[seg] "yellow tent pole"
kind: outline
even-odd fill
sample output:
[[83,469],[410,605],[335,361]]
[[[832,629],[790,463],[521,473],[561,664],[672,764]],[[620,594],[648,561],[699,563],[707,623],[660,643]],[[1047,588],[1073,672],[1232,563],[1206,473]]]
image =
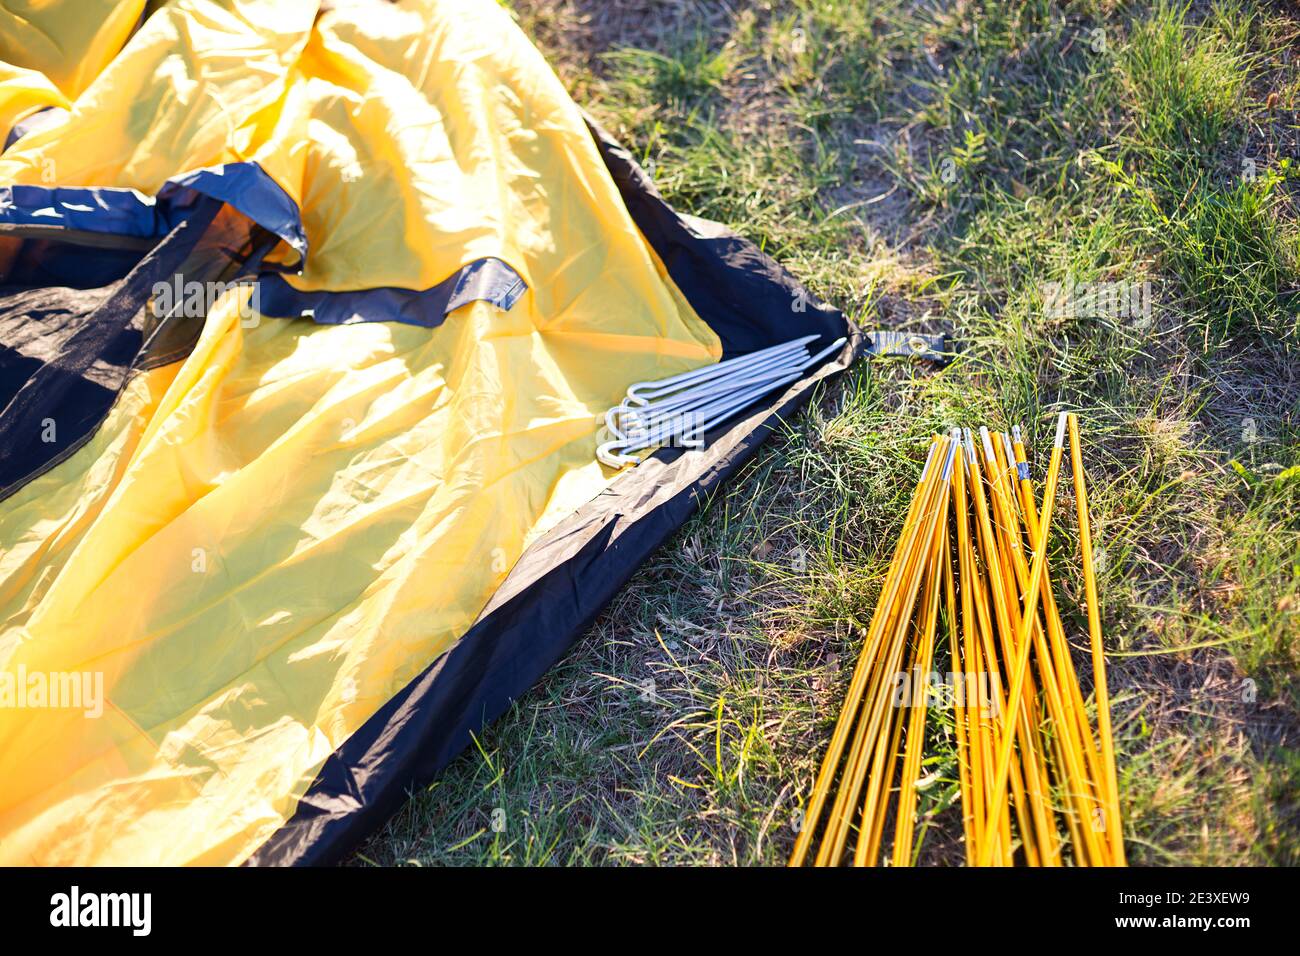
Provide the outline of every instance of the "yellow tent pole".
[[[1082,828],[1092,817],[1091,809],[1102,805],[1100,760],[1073,664],[1072,657],[1052,589],[1050,568],[1045,567],[1042,591],[1049,643],[1056,672],[1077,739],[1082,741],[1086,767],[1081,768],[1084,775],[1081,784],[1084,790],[1076,796],[1083,804],[1067,817],[1079,863],[1085,862],[1081,855],[1089,849],[1082,835]],[[1031,542],[1037,539],[1039,531],[1037,506],[1025,447],[1019,426],[1013,426],[1010,452],[1017,476],[1016,484],[1021,503],[1021,513]],[[1099,843],[1099,849],[1106,851],[1106,844]]]
[[[960,670],[954,664],[954,670],[961,674],[961,691],[967,728],[968,767],[970,784],[968,801],[963,802],[963,822],[967,837],[967,864],[974,864],[979,845],[975,820],[983,821],[982,733],[979,724],[980,712],[988,707],[988,701],[982,698],[982,689],[979,684],[981,668],[975,645],[972,590],[977,584],[974,571],[968,564],[969,533],[965,487],[964,447],[958,446],[957,472],[954,476],[954,521],[957,533],[958,579],[960,586],[962,655],[954,655],[954,661],[960,660]],[[976,685],[976,706],[970,706],[972,680]]]
[[[993,629],[999,637],[1008,671],[1012,672],[1020,644],[1017,640],[1008,604],[1012,599],[1004,585],[1000,554],[977,466],[976,476],[972,483],[979,540],[982,544],[992,594],[996,625]],[[1002,712],[1004,732],[1000,736],[999,752],[1011,752],[1018,737],[1025,766],[1031,765],[1036,751],[1029,714],[1032,707],[1021,698],[1017,698],[1013,708],[1008,694],[1008,708]],[[1026,775],[1024,784],[1033,828],[1028,828],[1021,820],[1022,842],[1030,866],[1043,865],[1037,847],[1041,845],[1046,828],[1045,797],[1040,791],[1037,775]],[[990,808],[991,813],[1004,813],[1006,809],[1005,796],[1006,777],[1002,777],[1002,786],[997,785],[995,775],[992,793],[994,801]],[[967,432],[968,450],[975,456],[974,442]],[[1020,774],[1021,764],[1017,762],[1012,773],[1013,779]],[[987,855],[990,850],[986,846],[983,851]]]
[[[970,761],[966,730],[965,685],[960,648],[960,632],[951,546],[946,545],[944,553],[944,579],[946,624],[951,664],[950,668],[953,681],[961,681],[961,689],[953,688],[954,727],[955,733],[962,812],[963,839],[968,859],[971,855],[973,844],[971,821],[972,792],[970,781]],[[961,477],[961,449],[957,448],[957,461],[952,480],[955,488]]]
[[[1041,722],[1036,691],[1032,675],[1027,674],[1022,713],[1017,724],[1021,737],[1021,760],[1030,795],[1041,862],[1045,866],[1060,866],[1059,839],[1050,800],[1050,786],[1040,734]],[[986,479],[989,486],[988,509],[992,520],[1003,600],[1003,614],[999,616],[1000,630],[1007,643],[1004,650],[1007,660],[1016,660],[1022,626],[1019,588],[1013,568],[1012,517],[1007,510],[996,451],[987,428],[981,427],[979,431],[985,456]]]
[[[858,867],[877,865],[888,811],[889,797],[898,761],[898,755],[903,726],[899,707],[886,710],[889,715],[885,722],[887,727],[881,729],[881,736],[889,735],[888,747],[878,746],[874,753],[862,809],[859,838],[854,850],[852,865]],[[913,642],[908,662],[909,671],[914,667],[920,640]]]
[[[903,574],[883,597],[882,642],[879,653],[886,655],[883,664],[873,656],[871,677],[840,782],[815,861],[818,866],[833,865],[842,855],[872,749],[876,746],[881,716],[878,703],[879,687],[888,674],[897,670],[920,580],[923,557],[930,547],[933,514],[930,502],[940,484],[938,476],[947,453],[947,439],[941,439],[930,469],[927,473],[926,496],[917,510],[917,532],[925,538],[919,549],[914,538],[903,555]],[[902,601],[896,599],[901,590]]]
[[[880,730],[889,697],[888,692],[877,692],[866,721],[861,723],[850,754],[848,776],[843,780],[832,809],[828,831],[818,855],[818,866],[839,859],[846,843],[850,821],[863,785],[869,757],[874,747],[883,745]],[[890,675],[898,672],[919,588],[924,575],[924,556],[932,550],[939,515],[946,513],[947,481],[939,477],[938,503],[921,518],[926,526],[924,544],[909,578],[907,589],[898,614],[894,640],[887,661],[880,672],[882,685]],[[940,474],[946,474],[951,461],[951,447],[945,438],[941,446],[941,456],[935,460],[946,462]]]
[[[1048,714],[1057,730],[1058,751],[1063,759],[1058,765],[1063,792],[1070,803],[1069,820],[1073,824],[1075,812],[1085,821],[1089,818],[1090,787],[1085,771],[1086,761],[1077,738],[1075,715],[1062,696],[1055,667],[1044,634],[1036,606],[1032,611],[1031,636],[1046,698]],[[1016,583],[1027,588],[1029,572],[1018,537],[1009,543]],[[1075,843],[1076,848],[1087,849],[1089,858],[1098,863],[1104,863],[1104,850],[1090,828],[1084,828],[1084,844]],[[1001,444],[995,440],[992,445],[1000,476],[1009,475]],[[1006,484],[999,482],[996,507],[1010,512]],[[1047,593],[1048,570],[1044,568],[1044,593]],[[1014,514],[1007,513],[1007,522],[1015,520]],[[1088,862],[1083,857],[1077,862]]]
[[[1041,779],[1038,773],[1032,680],[1027,673],[1024,683],[1030,684],[1030,693],[1020,695],[1018,707],[1012,708],[1009,692],[1003,714],[1004,726],[1009,727],[1012,736],[1002,735],[996,751],[1015,753],[1014,744],[1018,738],[1021,754],[1020,759],[1008,757],[1009,777],[1013,787],[1022,786],[1028,790],[1033,830],[1021,819],[1020,824],[1028,865],[1052,865],[1056,861],[1046,852],[1048,842],[1044,795],[1039,786]],[[997,546],[982,488],[976,488],[976,510],[979,520],[980,538],[987,553],[997,626],[995,632],[1000,640],[1004,664],[1013,682],[1022,644],[1016,639],[1019,628],[1019,595],[1012,593],[1013,583],[1007,580],[1001,563],[1003,555]],[[995,773],[996,761],[990,758],[990,784],[992,796],[988,813],[1005,816],[1007,810],[1005,784],[998,786]],[[1023,769],[1026,783],[1017,784]],[[984,441],[987,463],[989,447]],[[989,852],[986,846],[982,852],[987,856]],[[1016,603],[1015,613],[1009,606]],[[968,442],[974,447],[968,432]]]
[[[985,771],[990,770],[994,754],[999,751],[1004,738],[1015,736],[1023,722],[1013,719],[1009,722],[997,652],[994,642],[995,622],[990,611],[988,590],[982,584],[975,592],[975,604],[983,647],[983,658],[991,680],[1000,718],[989,721],[994,746],[985,752]],[[1028,865],[1039,866],[1039,856],[1033,830],[1030,824],[1031,809],[1018,762],[1012,768],[1010,776],[1013,802]],[[969,460],[968,484],[974,506],[976,535],[972,536],[972,563],[975,559],[975,547],[990,536],[978,462],[970,432],[966,429],[965,444]],[[1010,821],[1006,811],[1006,794],[993,792],[992,774],[987,774],[986,811],[1000,810],[1000,849],[1003,861],[1007,866],[1013,863],[1013,850],[1010,839]],[[990,587],[995,584],[997,569],[990,559],[992,547],[984,543],[981,551]],[[981,832],[982,853],[993,853],[986,842],[988,835]]]
[[[1085,704],[1073,665],[1070,649],[1051,586],[1050,568],[1044,570],[1043,593],[1049,636],[1058,673],[1063,679],[1066,695],[1074,710],[1078,735],[1083,744],[1093,796],[1099,806],[1104,804],[1104,773],[1101,766],[1101,758],[1094,739]],[[1020,436],[1020,429],[1016,426],[1013,430],[1014,439],[1012,446],[1019,478],[1018,484],[1027,528],[1031,540],[1036,540],[1038,532],[1038,516],[1025,448]]]
[[[917,797],[915,787],[919,774],[924,748],[924,730],[927,708],[925,697],[928,690],[927,682],[927,692],[921,694],[921,704],[917,704],[914,692],[907,727],[906,750],[896,814],[895,838],[893,852],[893,866],[909,866],[913,843]],[[924,625],[921,635],[915,679],[927,680],[933,661],[935,631],[942,592],[940,571],[942,556],[948,545],[946,508],[938,517],[941,529],[926,572],[930,579],[930,599],[925,609]]]
[[1118,790],[1101,626],[1092,550],[1090,523],[1077,417],[1071,413],[1068,417],[1074,481],[1093,667],[1099,731],[1106,776],[1105,782],[1109,808],[1106,822],[1106,832],[1110,843],[1112,862],[1121,866],[1126,865],[1118,798]]
[[[862,806],[862,829],[852,862],[855,867],[878,864],[888,810],[892,783],[895,776],[904,725],[900,707],[886,707],[883,712],[887,716],[877,737],[889,737],[888,746],[878,746],[874,754]],[[912,673],[916,665],[920,645],[919,622],[909,618],[908,631],[918,632],[908,655],[908,673]],[[920,606],[929,606],[931,583],[926,577]]]
[[929,487],[939,443],[937,437],[932,442],[923,471],[904,523],[904,529],[887,572],[881,595],[868,628],[868,634],[845,697],[845,704],[837,721],[817,776],[802,826],[797,836],[788,866],[802,865],[819,822],[824,803],[836,773],[846,740],[860,705],[862,694],[875,661],[875,646],[880,640],[902,569],[899,559],[912,545],[920,528],[915,519],[922,507],[925,494]]
[[[1063,844],[1054,813],[1065,812],[1073,860],[1077,865],[1123,863],[1123,838],[1084,475],[1076,417],[1061,414],[1058,421],[1039,514],[1018,427],[1014,437],[979,428],[985,458],[981,463],[969,429],[934,437],[888,569],[845,700],[809,798],[807,818],[795,842],[789,865],[811,861],[820,866],[839,864],[851,838],[853,865],[879,864],[892,804],[893,841],[888,863],[911,865],[917,835],[918,781],[924,760],[929,671],[934,667],[942,611],[954,675],[961,675],[962,693],[954,700],[958,779],[963,809],[962,827],[968,865],[1014,864],[1013,823],[1029,865],[1061,865]],[[1098,705],[1099,739],[1096,743],[1052,588],[1046,552],[1069,427]],[[906,660],[911,699],[899,701],[896,680]],[[971,703],[972,682],[987,678],[991,699]],[[1090,826],[1094,806],[1105,807],[1106,835]],[[1059,808],[1052,798],[1058,784],[1063,798]],[[951,505],[955,529],[947,522]]]
[[[987,632],[987,611],[983,606],[983,596],[977,594],[972,600],[975,635],[972,650],[972,662],[977,673],[987,676],[987,697],[982,708],[976,711],[976,727],[979,737],[980,772],[977,781],[983,813],[985,815],[992,799],[991,761],[997,749],[999,729],[995,720],[1005,702],[996,659],[990,659],[987,652],[993,641]],[[1010,820],[1003,814],[1004,832],[999,832],[999,858],[1010,864]],[[1013,787],[1013,795],[1016,800],[1017,818],[1024,824],[1022,793]],[[981,827],[985,817],[981,814],[975,818],[973,831],[978,845],[983,838]],[[973,550],[967,561],[972,568],[976,568]],[[981,592],[985,587],[981,580],[977,587]],[[977,865],[978,856],[969,865]]]
[[865,847],[870,841],[869,833],[878,802],[888,803],[888,788],[893,775],[893,764],[884,770],[891,753],[886,741],[895,723],[897,709],[890,705],[891,687],[887,676],[897,673],[911,644],[906,635],[914,626],[910,616],[899,622],[865,704],[863,714],[853,746],[852,761],[843,778],[832,814],[833,829],[828,828],[816,860],[818,866],[837,866],[844,853],[855,814],[860,820],[857,849],[862,849],[863,861],[854,865],[865,865]]
[[[1064,442],[1065,416],[1063,412],[1058,421],[1056,440],[1052,451],[1045,488],[1039,539],[1035,543],[1035,550],[1029,585],[1025,597],[1025,605],[1031,609],[1036,607],[1045,564],[1052,508],[1054,502]],[[1009,693],[1009,706],[1015,711],[1019,710],[1028,667],[1030,641],[1027,631],[1016,641],[1018,656],[1013,668],[1011,689]],[[1002,741],[994,775],[993,793],[1000,795],[1006,788],[1012,753],[1012,739],[1008,734]],[[996,803],[984,827],[985,834],[997,828],[999,808]],[[980,865],[991,863],[991,855],[986,848]]]
[[[992,791],[991,763],[998,749],[1003,729],[1000,716],[1005,714],[1005,697],[1000,665],[995,647],[988,582],[980,570],[981,560],[978,538],[978,523],[971,517],[976,529],[968,534],[968,560],[972,573],[971,591],[977,640],[975,649],[983,672],[987,674],[989,682],[990,706],[985,708],[980,724],[982,734],[981,775],[985,813],[989,811],[994,799]],[[1009,815],[1003,814],[995,850],[1006,866],[1013,862]],[[1028,832],[1027,804],[1019,775],[1012,775],[1012,791],[1017,821],[1022,830]],[[965,440],[968,463],[967,486],[973,511],[974,492],[979,488],[980,479],[972,445],[968,433]],[[975,832],[982,849],[986,838],[982,832],[983,816],[976,820]],[[1036,862],[1036,850],[1031,842],[1026,845],[1026,855]]]

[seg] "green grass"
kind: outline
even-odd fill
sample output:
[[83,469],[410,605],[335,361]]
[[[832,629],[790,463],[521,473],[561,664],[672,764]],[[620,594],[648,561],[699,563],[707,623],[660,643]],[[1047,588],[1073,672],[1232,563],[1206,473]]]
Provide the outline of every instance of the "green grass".
[[1300,304],[1292,298],[1298,251],[1296,235],[1280,208],[1290,198],[1283,185],[1296,174],[1287,158],[1263,168],[1246,136],[1251,106],[1248,87],[1261,55],[1250,52],[1257,41],[1256,13],[1242,5],[1225,3],[1212,7],[1204,21],[1191,25],[1183,8],[1160,6],[1149,19],[1135,24],[1119,62],[1133,125],[1122,139],[1121,159],[1111,168],[1122,191],[1140,200],[1155,244],[1161,248],[1169,268],[1193,298],[1197,310],[1191,321],[1203,334],[1202,348],[1223,345],[1238,331],[1295,338],[1300,330],[1294,311]]
[[1232,145],[1240,133],[1237,125],[1243,110],[1247,90],[1252,11],[1236,4],[1214,6],[1206,22],[1193,27],[1187,23],[1186,7],[1163,4],[1133,24],[1128,43],[1121,49],[1120,66],[1134,119],[1141,126],[1135,133],[1138,144],[1159,155],[1163,162],[1183,166],[1206,162]]
[[[573,652],[361,851],[357,864],[781,864],[852,669],[930,431],[953,422],[1024,423],[1033,449],[1046,450],[1051,413],[1076,409],[1083,420],[1129,858],[1135,864],[1300,864],[1300,766],[1294,754],[1300,714],[1300,378],[1294,169],[1300,72],[1282,52],[1300,38],[1300,21],[1268,4],[970,3],[960,10],[920,3],[784,0],[747,5],[517,0],[512,6],[577,98],[634,150],[678,208],[729,223],[863,326],[950,332],[962,347],[946,371],[898,362],[863,362],[829,388],[639,572]],[[919,863],[961,862],[953,745],[940,714],[928,745]],[[1049,283],[1150,282],[1151,318],[1060,314],[1044,307]],[[1071,491],[1063,484],[1052,545],[1059,594],[1088,693]]]

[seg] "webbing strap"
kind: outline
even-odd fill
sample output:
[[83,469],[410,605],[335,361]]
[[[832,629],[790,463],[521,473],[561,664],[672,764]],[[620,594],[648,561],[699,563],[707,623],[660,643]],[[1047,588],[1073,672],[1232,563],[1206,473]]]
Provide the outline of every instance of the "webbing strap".
[[867,335],[868,342],[865,348],[867,354],[884,357],[892,356],[917,357],[946,366],[954,357],[947,349],[946,337],[942,334],[907,333],[884,330],[876,330]]

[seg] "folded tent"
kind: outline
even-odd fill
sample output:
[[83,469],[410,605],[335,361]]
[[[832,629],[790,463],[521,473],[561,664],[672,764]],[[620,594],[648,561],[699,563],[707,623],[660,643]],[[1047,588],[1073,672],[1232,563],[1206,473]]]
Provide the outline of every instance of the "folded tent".
[[[96,33],[55,0],[36,23],[26,5],[0,1],[0,119],[11,142],[0,158],[0,863],[322,863],[339,859],[554,663],[634,570],[823,378],[843,368],[858,344],[714,431],[704,450],[664,449],[636,468],[616,472],[595,461],[601,417],[632,382],[663,377],[809,334],[826,344],[849,333],[845,321],[748,242],[716,224],[672,211],[628,153],[582,113],[507,13],[490,0],[322,3],[277,0],[179,0],[146,12],[141,3],[104,3]],[[32,703],[25,691],[78,675],[103,683],[103,709]],[[50,50],[31,48],[32,24],[57,41]]]

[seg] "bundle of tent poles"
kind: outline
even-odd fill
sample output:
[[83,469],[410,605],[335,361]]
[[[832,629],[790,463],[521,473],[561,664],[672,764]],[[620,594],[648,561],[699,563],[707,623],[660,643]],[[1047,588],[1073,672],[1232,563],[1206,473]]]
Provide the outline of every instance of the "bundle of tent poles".
[[[951,706],[967,865],[1122,866],[1125,862],[1085,479],[1076,416],[1060,415],[1041,498],[1037,499],[1021,434],[962,429],[934,437],[842,708],[802,820],[789,865],[912,865],[919,851],[916,836],[922,765],[926,760],[927,719],[941,706]],[[1095,727],[1078,680],[1048,567],[1047,547],[1068,426],[1092,669]],[[952,666],[944,682],[933,679],[934,662],[944,647]]]
[[776,389],[791,384],[844,345],[845,337],[812,354],[809,345],[821,336],[811,335],[664,379],[632,383],[621,403],[605,412],[604,424],[612,438],[598,446],[597,459],[611,467],[640,463],[648,450],[666,446],[700,447],[704,434]]

